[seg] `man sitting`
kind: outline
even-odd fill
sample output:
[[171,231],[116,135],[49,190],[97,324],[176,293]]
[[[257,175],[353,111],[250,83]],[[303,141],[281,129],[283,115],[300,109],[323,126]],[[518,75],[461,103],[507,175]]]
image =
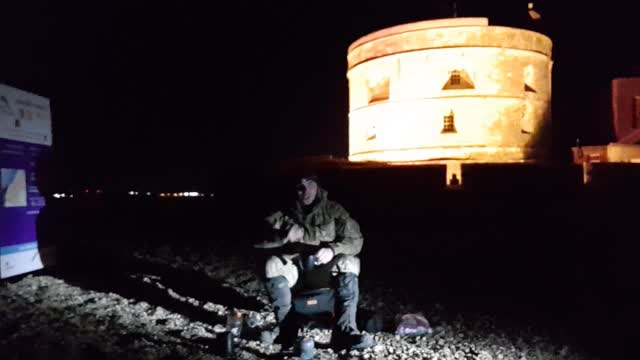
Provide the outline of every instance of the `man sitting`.
[[332,329],[331,345],[335,350],[350,349],[363,349],[373,345],[372,335],[361,334],[357,328],[356,315],[359,293],[358,278],[360,271],[360,260],[357,256],[361,251],[363,244],[363,238],[358,224],[341,205],[327,198],[327,191],[319,186],[315,175],[300,177],[296,183],[297,199],[288,207],[272,214],[266,218],[270,235],[268,240],[255,247],[275,250],[275,255],[266,260],[266,288],[274,308],[277,325],[273,330],[262,332],[261,341],[268,343],[277,342],[283,345],[283,349],[291,347],[295,343],[298,331],[298,327],[292,309],[292,291],[301,277],[307,279],[315,277],[322,278],[323,273],[329,274],[328,285],[334,290],[334,308],[335,322]]

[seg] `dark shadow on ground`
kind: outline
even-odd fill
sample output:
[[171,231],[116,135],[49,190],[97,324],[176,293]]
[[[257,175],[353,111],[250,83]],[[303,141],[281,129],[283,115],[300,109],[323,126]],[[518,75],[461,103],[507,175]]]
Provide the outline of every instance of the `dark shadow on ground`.
[[[179,299],[170,296],[168,289],[172,290],[180,296],[194,298],[202,304],[209,302],[226,306],[249,310],[258,311],[262,309],[264,305],[254,298],[246,297],[220,282],[198,271],[173,268],[167,265],[162,265],[131,259],[113,259],[110,266],[105,267],[104,263],[98,268],[83,268],[81,273],[67,267],[58,267],[52,274],[64,280],[69,284],[83,288],[107,293],[111,292],[127,298],[146,302],[155,306],[160,306],[170,311],[181,314],[193,321],[198,321],[212,325],[225,323],[226,319],[213,312]],[[151,275],[154,279],[149,283],[142,281],[142,275]],[[165,289],[157,287],[156,283],[163,285]]]

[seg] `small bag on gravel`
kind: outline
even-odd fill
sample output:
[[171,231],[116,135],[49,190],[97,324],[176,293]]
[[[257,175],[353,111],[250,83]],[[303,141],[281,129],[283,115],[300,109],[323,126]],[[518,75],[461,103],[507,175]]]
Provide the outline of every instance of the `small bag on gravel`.
[[396,316],[395,321],[396,327],[395,334],[402,336],[418,336],[431,334],[433,331],[428,321],[423,314],[419,313],[410,313],[408,314],[400,314]]

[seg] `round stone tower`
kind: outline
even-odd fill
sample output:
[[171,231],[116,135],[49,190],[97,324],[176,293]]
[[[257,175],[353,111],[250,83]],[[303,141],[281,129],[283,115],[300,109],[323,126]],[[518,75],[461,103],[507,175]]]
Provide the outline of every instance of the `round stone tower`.
[[417,22],[384,29],[365,36],[353,43],[348,51],[349,109],[349,160],[354,161],[412,162],[451,160],[465,162],[515,162],[544,160],[550,150],[551,92],[551,40],[542,34],[522,29],[488,25],[487,18],[456,18]]

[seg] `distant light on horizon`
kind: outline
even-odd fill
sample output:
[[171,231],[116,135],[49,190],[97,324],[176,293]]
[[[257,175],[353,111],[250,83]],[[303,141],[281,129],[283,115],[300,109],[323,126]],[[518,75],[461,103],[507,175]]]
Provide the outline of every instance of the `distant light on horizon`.
[[[186,191],[188,192],[167,193],[158,193],[156,194],[160,197],[191,197],[195,198],[200,197],[204,197],[208,196],[212,197],[215,195],[212,193],[208,193],[196,191]],[[153,194],[149,192],[145,193],[148,195],[152,195]]]
[[[130,196],[148,196],[171,197],[191,197],[195,198],[200,197],[214,197],[214,193],[209,193],[196,191],[192,191],[171,193],[158,192],[158,193],[151,192],[149,191],[141,192],[134,190],[130,190],[126,192]],[[51,196],[56,199],[67,198],[72,198],[75,196],[71,193],[53,193]],[[86,189],[78,193],[80,197],[85,194],[91,194],[94,190],[90,189]],[[95,194],[100,194],[104,191],[100,190],[95,190]]]

